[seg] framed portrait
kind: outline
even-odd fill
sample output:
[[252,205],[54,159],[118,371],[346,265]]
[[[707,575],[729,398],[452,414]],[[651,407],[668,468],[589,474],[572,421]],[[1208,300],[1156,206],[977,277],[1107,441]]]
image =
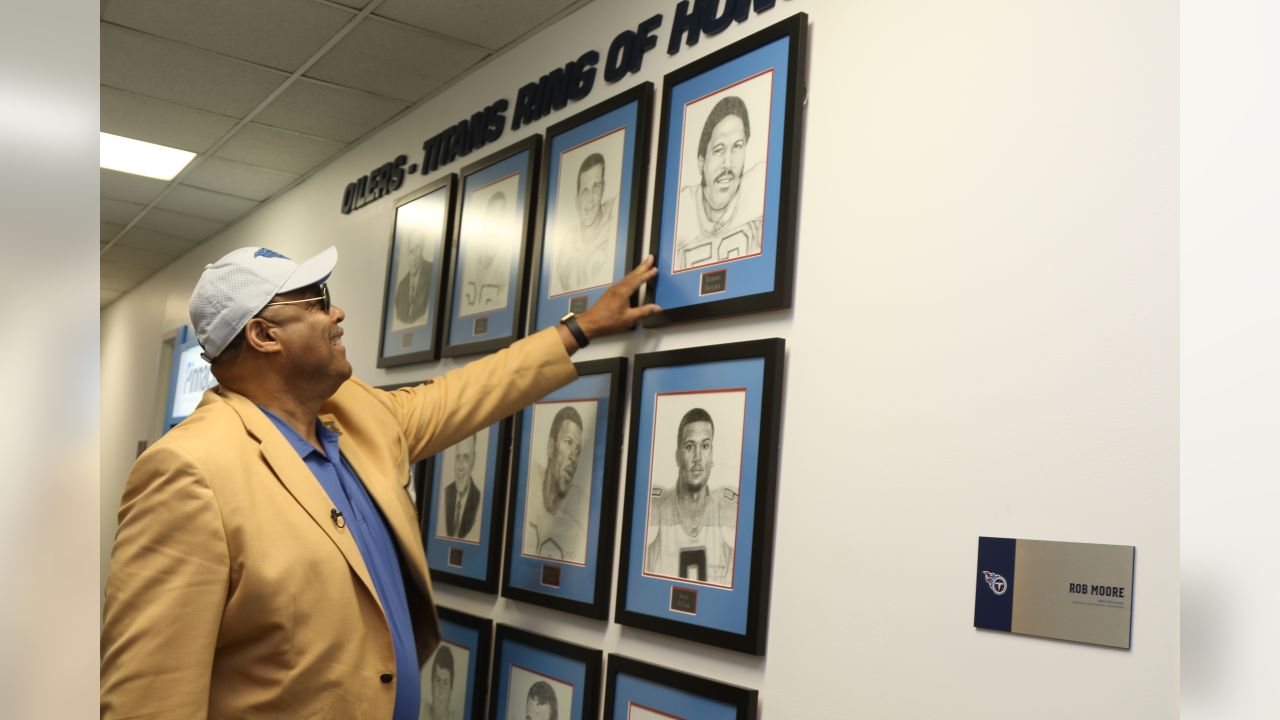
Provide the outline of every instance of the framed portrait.
[[450,253],[449,240],[453,219],[456,182],[456,175],[450,174],[409,195],[397,204],[390,243],[377,367],[388,367],[435,360],[439,357],[442,307],[442,288]]
[[602,659],[601,651],[531,633],[500,623],[497,628],[491,686],[490,720],[595,720],[599,711],[599,688]]
[[429,459],[427,481],[424,485],[421,518],[424,547],[432,579],[490,593],[497,592],[497,570],[502,534],[502,500],[505,496],[510,429],[510,419],[486,427]]
[[537,164],[541,138],[534,136],[514,144],[462,169],[460,199],[457,205],[452,256],[455,260],[451,269],[447,299],[447,319],[442,354],[447,357],[487,352],[502,348],[521,336],[524,327],[525,287]]
[[669,74],[664,79],[650,241],[659,273],[649,286],[648,299],[662,306],[665,312],[644,319],[645,326],[791,307],[801,122],[804,97],[807,15],[799,13]]
[[756,720],[758,708],[758,691],[679,672],[610,653],[607,665],[604,720]]
[[515,416],[513,473],[508,508],[508,531],[503,574],[502,595],[598,619],[607,618],[613,563],[613,551],[626,364],[625,357],[574,364],[579,375],[575,381],[521,411]]
[[628,460],[615,620],[620,623],[756,655],[763,654],[766,638],[785,341],[777,338],[636,355],[633,371]]
[[438,605],[442,642],[421,666],[421,708],[419,720],[483,720],[488,696],[489,664],[492,647],[493,621],[477,617]]
[[600,103],[547,129],[541,176],[547,180],[539,197],[532,281],[534,291],[530,315],[530,333],[554,325],[569,311],[581,313],[636,264],[643,219],[645,186],[648,173],[648,156],[653,85],[646,82]]

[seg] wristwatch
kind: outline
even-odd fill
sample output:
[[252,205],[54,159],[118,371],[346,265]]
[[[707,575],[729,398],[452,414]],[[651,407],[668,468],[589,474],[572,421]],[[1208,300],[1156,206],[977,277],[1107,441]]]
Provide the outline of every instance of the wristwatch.
[[571,311],[559,320],[569,331],[574,338],[578,345],[579,349],[589,346],[589,339],[578,322],[576,313]]

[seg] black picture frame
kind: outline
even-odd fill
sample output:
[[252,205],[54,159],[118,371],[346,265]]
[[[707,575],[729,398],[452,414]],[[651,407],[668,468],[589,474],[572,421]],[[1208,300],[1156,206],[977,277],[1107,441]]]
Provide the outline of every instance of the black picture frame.
[[[808,16],[800,12],[670,73],[664,77],[649,246],[659,272],[648,284],[647,299],[662,306],[664,312],[644,318],[644,327],[791,307],[793,293],[801,137],[806,78]],[[709,171],[715,175],[713,190],[705,193],[702,178]],[[733,150],[739,140],[743,142],[740,154]]]
[[[785,341],[775,338],[636,355],[633,365],[629,441],[615,618],[617,623],[760,656],[766,648],[772,560]],[[692,492],[702,497],[698,524],[686,530],[678,489],[699,484]]]
[[[436,670],[435,662],[446,647],[450,650],[452,695],[450,704],[453,708],[460,699],[464,704],[461,713],[456,716],[465,720],[484,720],[487,708],[489,682],[491,671],[490,662],[493,646],[493,621],[441,606],[437,606],[441,630],[441,645],[423,661],[420,676],[423,717],[429,717],[426,713],[429,704],[434,702],[432,676]],[[460,664],[466,663],[465,685],[459,689]],[[465,706],[470,703],[470,712]],[[456,717],[451,712],[447,717]],[[442,662],[442,671],[446,668]]]
[[[544,682],[557,698],[557,720],[594,720],[599,717],[601,675],[604,654],[599,650],[532,633],[509,625],[497,624],[490,687],[489,720],[503,720],[510,717],[508,710],[513,702],[521,706],[519,696],[527,698],[531,680]],[[569,711],[565,711],[565,698],[572,698]]]
[[[608,287],[619,280],[638,263],[644,223],[654,87],[651,82],[641,83],[547,128],[540,174],[542,185],[538,197],[533,258],[530,271],[531,295],[528,334],[554,325],[568,312],[583,313]],[[561,271],[563,254],[557,251],[567,233],[552,232],[562,214],[565,168],[585,168],[597,156],[605,162],[598,166],[603,189],[595,204],[606,221],[611,214],[616,219],[596,233],[613,234],[606,259],[599,259],[600,268],[583,269],[576,276]],[[580,189],[583,170],[578,170],[575,185]],[[609,184],[616,185],[616,195],[610,195]]]
[[410,480],[406,488],[411,494],[419,522],[419,528],[421,528],[421,520],[425,511],[423,506],[426,495],[426,484],[433,468],[433,458],[428,458],[411,465],[410,470]]
[[[507,537],[504,547],[502,596],[596,619],[607,619],[612,581],[614,540],[626,386],[627,359],[619,357],[575,364],[578,379],[514,415],[511,480],[509,490]],[[551,450],[541,451],[543,431],[549,432],[562,412],[569,412],[581,421],[579,441],[588,464],[577,461],[569,492],[561,498],[558,514],[547,515],[535,504],[544,486],[533,478],[540,454],[549,465]],[[555,523],[545,539],[536,537],[539,525]],[[558,536],[570,532],[568,540]]]
[[[531,244],[532,218],[538,183],[537,174],[541,136],[530,136],[461,169],[453,232],[442,357],[454,357],[489,352],[505,347],[521,336],[526,326],[528,258]],[[482,264],[481,246],[495,250],[490,265]],[[507,238],[498,244],[485,242],[493,231]],[[500,220],[491,218],[496,206],[502,208]],[[512,201],[516,206],[512,212],[505,209]],[[500,226],[498,231],[489,230],[490,226]],[[515,200],[506,198],[509,191]]]
[[[450,258],[457,176],[449,174],[400,199],[396,204],[389,246],[386,280],[384,286],[383,313],[378,346],[377,367],[384,368],[433,361],[439,358],[443,315],[443,287]],[[423,252],[420,256],[429,266],[415,293],[400,265],[406,256],[404,244],[420,238]]]
[[[431,580],[492,594],[497,592],[499,580],[498,566],[504,534],[504,508],[509,470],[511,419],[506,417],[428,459],[421,505],[420,526]],[[469,520],[459,518],[452,535],[448,529],[447,496],[450,480],[445,474],[455,469],[460,459],[452,452],[471,438],[476,438],[471,468],[483,457],[485,482],[473,484],[461,513],[464,518],[470,511],[467,507],[477,488],[482,490],[474,512]],[[483,455],[478,447],[482,436],[486,444]]]
[[[609,654],[606,668],[604,720],[636,720],[631,712],[633,704],[653,715],[678,720],[756,720],[759,707],[759,691],[676,671],[616,654]],[[629,682],[629,678],[634,678],[640,682]]]

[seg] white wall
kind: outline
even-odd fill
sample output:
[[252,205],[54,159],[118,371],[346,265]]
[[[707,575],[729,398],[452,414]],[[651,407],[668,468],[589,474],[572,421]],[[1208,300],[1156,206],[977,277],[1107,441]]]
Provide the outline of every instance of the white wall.
[[1280,424],[1280,335],[1280,288],[1275,269],[1280,266],[1280,219],[1276,200],[1280,193],[1280,135],[1280,93],[1274,79],[1280,63],[1280,5],[1270,0],[1185,0],[1181,4],[1181,147],[1182,425],[1181,429],[1182,717],[1188,720],[1280,718],[1280,693],[1276,692],[1280,580],[1273,557],[1280,543],[1276,512],[1280,504],[1280,454],[1275,437]]
[[[185,300],[203,264],[240,245],[267,245],[295,257],[337,244],[342,258],[330,286],[348,314],[346,344],[357,374],[376,384],[414,380],[445,371],[453,362],[381,372],[374,365],[393,198],[342,217],[337,205],[347,182],[515,88],[658,11],[665,17],[659,48],[647,56],[642,76],[595,88],[586,104],[662,74],[798,10],[811,14],[810,72],[794,310],[638,333],[593,344],[581,359],[771,336],[787,337],[789,347],[769,649],[758,659],[441,586],[442,604],[759,689],[766,718],[1083,717],[1167,718],[1176,716],[1178,669],[1178,20],[1176,4],[1151,0],[789,2],[669,58],[663,53],[674,1],[597,0],[466,79],[108,307],[102,314],[104,559],[109,547],[115,506],[137,440],[146,435],[162,334],[185,321]],[[1124,651],[976,631],[971,626],[977,535],[1137,545],[1133,649]],[[499,147],[570,115],[572,107],[502,138]],[[411,175],[405,193],[424,181]]]

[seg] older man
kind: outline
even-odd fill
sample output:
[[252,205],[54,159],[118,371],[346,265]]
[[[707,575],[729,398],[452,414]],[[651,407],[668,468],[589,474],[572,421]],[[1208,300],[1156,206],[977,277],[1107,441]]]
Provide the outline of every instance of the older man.
[[454,481],[445,486],[443,509],[445,517],[444,530],[447,537],[479,541],[479,526],[476,522],[482,500],[482,491],[473,476],[477,449],[477,435],[472,435],[452,447],[453,459]]
[[191,321],[220,386],[207,391],[198,409],[138,458],[125,487],[107,583],[102,636],[101,717],[205,718],[318,717],[410,720],[420,708],[419,658],[427,658],[439,642],[439,629],[414,508],[400,484],[411,462],[438,452],[575,378],[569,355],[592,337],[627,328],[657,306],[628,307],[631,294],[653,274],[649,258],[582,314],[424,384],[385,393],[355,379],[342,341],[345,312],[331,303],[326,284],[338,257],[332,248],[300,264],[266,248],[240,248],[205,268],[190,299]]
[[434,264],[427,254],[425,232],[420,228],[412,228],[407,231],[399,258],[398,276],[395,292],[395,325],[399,327],[414,326],[424,324],[427,320],[426,312],[430,303],[431,292],[429,287],[434,275]]

